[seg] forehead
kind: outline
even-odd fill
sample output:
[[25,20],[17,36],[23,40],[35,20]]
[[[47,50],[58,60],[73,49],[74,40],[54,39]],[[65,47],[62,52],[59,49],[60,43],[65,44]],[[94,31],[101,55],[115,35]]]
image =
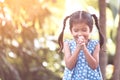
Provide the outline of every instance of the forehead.
[[83,23],[76,23],[78,24],[73,24],[72,28],[74,29],[75,28],[81,28],[79,29],[84,28],[89,29],[89,26],[87,24]]

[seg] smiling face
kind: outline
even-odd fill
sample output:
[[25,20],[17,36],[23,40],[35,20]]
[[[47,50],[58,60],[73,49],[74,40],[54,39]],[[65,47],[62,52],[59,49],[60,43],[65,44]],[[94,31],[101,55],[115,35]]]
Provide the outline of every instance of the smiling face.
[[89,26],[84,23],[79,23],[77,24],[73,24],[72,29],[71,27],[71,32],[75,40],[77,40],[79,36],[83,36],[85,40],[86,44],[89,38],[90,32],[91,32]]

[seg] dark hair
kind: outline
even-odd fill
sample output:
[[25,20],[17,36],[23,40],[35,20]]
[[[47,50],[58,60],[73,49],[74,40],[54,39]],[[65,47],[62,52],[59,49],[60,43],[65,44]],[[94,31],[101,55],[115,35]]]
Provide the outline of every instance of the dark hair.
[[69,16],[68,16],[64,19],[62,32],[60,34],[58,38],[58,42],[59,46],[60,46],[59,51],[62,51],[63,47],[63,38],[64,30],[66,26],[66,22],[68,18],[70,18],[69,23],[70,27],[70,31],[72,29],[73,25],[74,24],[78,23],[82,23],[82,22],[88,25],[90,29],[91,32],[93,28],[93,21],[92,16],[94,18],[96,27],[97,27],[99,33],[100,45],[100,49],[104,42],[104,37],[98,24],[98,20],[95,14],[91,14],[85,11],[77,11],[75,12]]

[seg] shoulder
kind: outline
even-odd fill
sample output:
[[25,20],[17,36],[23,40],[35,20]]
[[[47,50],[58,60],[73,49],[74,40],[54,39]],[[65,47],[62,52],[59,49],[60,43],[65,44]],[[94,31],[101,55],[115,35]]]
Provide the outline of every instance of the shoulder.
[[76,45],[76,43],[74,39],[70,39],[72,40],[65,40],[64,43],[64,48],[69,47],[70,51],[71,50],[75,49]]
[[98,43],[99,45],[99,40],[89,40],[88,44],[96,46]]
[[98,50],[99,52],[99,40],[89,40],[87,46],[87,48],[91,54],[93,54],[97,52]]
[[76,43],[74,39],[69,39],[71,40],[67,39],[63,41],[65,42],[63,43],[66,43],[70,45],[75,44]]
[[89,40],[89,42],[94,43],[99,43],[99,40],[91,40],[93,39]]
[[94,49],[98,44],[99,46],[99,41],[97,40],[89,40],[87,46],[89,49],[93,49],[94,51]]

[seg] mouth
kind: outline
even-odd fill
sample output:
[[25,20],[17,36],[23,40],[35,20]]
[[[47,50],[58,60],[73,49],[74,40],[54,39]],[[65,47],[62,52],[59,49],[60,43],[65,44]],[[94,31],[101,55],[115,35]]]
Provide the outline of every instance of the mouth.
[[75,36],[74,39],[76,40],[81,39],[85,39],[85,37],[83,36]]
[[83,36],[78,36],[79,39],[85,39],[85,37]]

